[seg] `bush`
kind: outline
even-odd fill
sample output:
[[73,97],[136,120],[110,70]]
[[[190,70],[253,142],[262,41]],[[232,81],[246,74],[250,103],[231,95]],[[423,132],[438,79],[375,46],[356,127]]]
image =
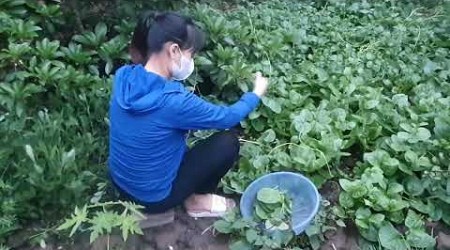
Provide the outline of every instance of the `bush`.
[[[32,220],[42,220],[49,222],[62,217],[78,203],[86,201],[98,181],[104,181],[105,162],[107,158],[107,110],[110,91],[110,81],[109,74],[112,63],[125,59],[126,40],[121,37],[106,38],[106,25],[97,24],[96,33],[89,33],[76,36],[67,44],[63,44],[51,35],[58,25],[63,22],[59,5],[31,4],[18,0],[1,2],[11,11],[0,13],[1,60],[0,69],[0,137],[2,142],[0,148],[0,162],[1,168],[0,191],[2,198],[0,205],[2,212],[0,220],[0,236],[4,237],[9,232],[19,227],[22,221],[26,223]],[[100,44],[100,48],[90,47],[92,41],[85,37],[91,38]],[[106,65],[99,70],[99,65]],[[31,18],[23,19],[29,14]]]

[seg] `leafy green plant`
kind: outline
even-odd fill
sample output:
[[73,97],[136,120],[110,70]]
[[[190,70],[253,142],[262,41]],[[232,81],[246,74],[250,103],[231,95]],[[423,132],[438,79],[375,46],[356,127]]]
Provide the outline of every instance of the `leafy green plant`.
[[[394,5],[386,12],[386,3],[352,3],[346,8],[336,2],[320,8],[313,4],[273,3],[269,1],[258,5],[249,4],[234,11],[223,13],[199,4],[194,14],[211,32],[210,49],[200,59],[200,81],[212,81],[215,87],[213,94],[234,100],[233,91],[247,90],[245,80],[226,71],[227,66],[232,67],[234,58],[239,57],[243,66],[250,65],[250,70],[261,70],[271,76],[272,87],[267,97],[262,100],[262,107],[250,115],[248,120],[242,123],[246,134],[242,144],[240,168],[228,174],[222,182],[226,191],[240,193],[254,179],[268,172],[284,170],[305,172],[319,187],[330,178],[339,177],[343,191],[340,195],[338,206],[333,209],[338,217],[354,220],[361,234],[375,242],[383,219],[395,225],[405,223],[407,210],[416,209],[431,219],[447,221],[448,215],[441,207],[448,207],[447,184],[442,181],[448,174],[448,165],[441,160],[450,158],[444,149],[447,145],[442,139],[441,131],[448,136],[447,125],[438,113],[449,114],[448,69],[442,66],[448,64],[448,47],[434,47],[435,35],[449,37],[440,31],[449,24],[437,16],[439,8],[420,14],[408,5]],[[350,169],[341,168],[342,159],[357,158]],[[419,46],[427,53],[426,60],[417,56]],[[398,54],[407,55],[408,59],[398,59]],[[285,10],[301,15],[288,15]],[[203,70],[211,75],[204,78]],[[349,152],[361,155],[361,159]],[[357,147],[359,152],[350,152]]]
[[428,248],[432,248],[436,245],[435,239],[431,236],[424,232],[424,224],[423,219],[413,211],[409,209],[405,222],[405,224],[408,230],[404,236],[396,229],[389,223],[385,223],[380,229],[378,235],[380,243],[385,249],[395,249]]
[[[33,17],[24,20],[16,18],[22,15],[21,11],[0,14],[0,21],[4,24],[0,30],[0,36],[5,39],[1,42],[0,85],[0,133],[2,142],[0,148],[0,190],[2,197],[10,197],[0,200],[0,206],[3,212],[0,218],[0,242],[4,243],[6,236],[24,227],[32,220],[42,224],[42,228],[47,228],[77,204],[85,200],[92,187],[99,179],[106,157],[106,136],[105,129],[107,125],[105,121],[109,91],[107,80],[87,73],[87,68],[76,68],[64,54],[64,43],[49,37],[42,37],[48,30],[44,23],[55,23],[42,13],[35,13],[36,8],[47,8],[48,14],[55,14],[58,8],[44,5],[30,6],[24,1],[1,1],[9,8],[24,10]],[[45,222],[42,218],[55,218]]]
[[[66,219],[64,223],[59,226],[56,230],[65,230],[70,229],[70,233],[69,236],[73,236],[77,230],[90,232],[90,243],[93,243],[99,236],[110,235],[115,228],[119,228],[122,236],[125,242],[130,234],[144,234],[139,226],[139,220],[145,218],[143,214],[139,212],[140,206],[127,202],[117,201],[119,202],[109,202],[97,203],[90,205],[86,205],[81,208],[76,207],[74,212],[70,218]],[[115,206],[122,206],[124,209],[120,214],[110,208]]]
[[266,230],[288,230],[291,228],[290,223],[292,207],[292,201],[288,198],[284,192],[279,190],[275,188],[263,188],[257,193],[254,211],[254,215],[257,221],[259,221],[263,223]]
[[17,15],[19,16],[25,14],[27,10],[26,11],[25,6],[26,0],[4,0],[0,2],[0,8],[4,10],[8,10],[11,15]]
[[244,219],[240,216],[239,211],[233,211],[225,216],[224,218],[215,222],[213,227],[219,232],[225,234],[230,234],[234,240],[229,246],[231,250],[248,249],[275,249],[286,248],[288,244],[293,238],[293,232],[289,230],[284,230],[272,229],[268,230],[260,221],[253,219]]
[[10,30],[12,37],[14,37],[22,41],[29,40],[38,36],[38,31],[42,30],[40,27],[35,25],[36,23],[32,21],[26,21],[19,19],[12,19],[10,25]]
[[81,35],[74,35],[73,40],[81,44],[91,48],[97,48],[101,46],[106,40],[107,28],[106,24],[102,23],[98,23],[95,27],[94,31],[91,31]]

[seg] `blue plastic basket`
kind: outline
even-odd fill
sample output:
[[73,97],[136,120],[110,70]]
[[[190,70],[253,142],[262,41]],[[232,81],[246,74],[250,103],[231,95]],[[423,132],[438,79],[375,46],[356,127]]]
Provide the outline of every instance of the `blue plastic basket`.
[[243,218],[249,218],[253,217],[254,205],[257,193],[260,189],[265,187],[272,188],[278,187],[281,190],[285,191],[290,199],[292,200],[292,218],[291,223],[293,231],[297,235],[303,232],[309,225],[318,211],[320,203],[320,196],[316,187],[309,179],[298,173],[286,172],[278,172],[265,175],[257,179],[250,184],[242,195],[240,202],[240,208]]

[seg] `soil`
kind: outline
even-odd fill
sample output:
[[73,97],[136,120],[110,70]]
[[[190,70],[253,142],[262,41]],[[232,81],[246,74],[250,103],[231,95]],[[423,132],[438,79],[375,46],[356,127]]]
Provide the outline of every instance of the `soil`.
[[356,166],[357,162],[361,162],[363,158],[363,152],[364,152],[361,146],[356,144],[355,145],[349,148],[348,151],[350,154],[350,156],[343,157],[340,165],[339,168],[343,173],[350,176],[353,174],[353,170]]
[[[145,250],[183,250],[187,249],[198,250],[227,250],[229,238],[224,235],[218,235],[215,233],[212,225],[216,219],[212,218],[199,218],[197,219],[189,217],[182,209],[177,209],[175,216],[175,221],[169,224],[144,230],[144,235],[140,236],[134,236],[126,242],[123,242],[120,235],[115,235],[110,237],[109,242],[110,249]],[[82,240],[83,244],[79,244],[70,249],[83,250],[87,249],[96,250],[102,250],[107,249],[108,240],[107,236],[99,239],[91,246],[88,245],[88,239]]]
[[322,186],[319,191],[323,199],[327,200],[333,205],[337,204],[339,199],[339,195],[341,191],[341,190],[340,186],[338,182],[334,180],[330,180],[325,183]]
[[[91,245],[89,245],[89,235],[82,236],[71,246],[65,246],[58,244],[47,243],[45,248],[25,246],[18,246],[17,243],[22,242],[28,238],[26,230],[13,236],[8,243],[9,246],[16,246],[11,249],[24,250],[66,250],[103,250],[108,249],[108,244],[110,250],[197,250],[227,250],[229,240],[228,236],[216,234],[212,226],[216,219],[212,218],[206,218],[196,219],[189,217],[183,210],[179,209],[176,212],[175,222],[169,224],[145,230],[143,236],[132,236],[125,243],[121,238],[120,234],[115,234],[109,237],[102,237],[97,240]],[[354,224],[347,222],[347,228],[339,228],[335,231],[329,231],[325,233],[325,241],[320,248],[320,250],[348,250],[359,249],[358,244],[359,234]],[[442,223],[431,222],[426,224],[429,232],[436,236],[438,250],[450,250],[450,228]]]
[[[320,248],[320,250],[355,250],[359,249],[358,244],[359,235],[356,226],[351,223],[346,223],[348,224],[346,228],[340,228],[336,225],[332,225],[338,228],[336,231],[327,231],[324,235],[325,241]],[[339,197],[341,190],[339,183],[335,180],[329,180],[324,184],[320,190],[321,196],[325,199],[329,201],[331,205],[335,205],[338,203]]]
[[436,248],[439,250],[450,250],[450,227],[441,222],[426,222],[426,227],[429,233],[435,236],[437,236],[436,240],[437,244]]
[[[174,222],[165,225],[144,230],[144,235],[140,236],[131,236],[125,243],[121,237],[120,232],[114,234],[109,237],[101,237],[91,245],[89,243],[89,235],[83,235],[76,239],[74,244],[70,246],[47,243],[45,248],[27,246],[23,245],[31,233],[26,230],[19,232],[8,240],[8,245],[13,247],[12,249],[22,250],[26,249],[37,250],[57,250],[61,249],[86,250],[103,250],[107,249],[116,250],[120,249],[135,250],[227,250],[230,238],[226,235],[221,235],[216,233],[213,228],[213,223],[217,220],[214,218],[203,218],[195,219],[188,216],[182,208],[175,211],[175,218]],[[346,228],[339,228],[335,231],[327,231],[324,235],[325,240],[319,250],[349,250],[358,249],[359,234],[355,225],[350,221],[346,221]],[[437,241],[437,249],[441,250],[450,249],[450,228],[443,223],[435,222],[428,222],[427,225],[428,232],[435,236]],[[323,186],[320,191],[322,197],[328,200],[332,204],[336,204],[341,190],[339,184],[336,180],[329,180]]]
[[185,249],[208,250],[224,250],[228,249],[228,238],[224,235],[216,235],[213,228],[213,224],[216,219],[212,218],[202,218],[196,219],[189,217],[183,210],[177,210],[175,222],[162,227],[149,229],[145,231],[145,235],[141,239],[141,245],[145,247],[140,249]]
[[358,242],[359,236],[356,226],[350,223],[346,228],[339,228],[335,231],[330,231],[325,234],[326,240],[322,246],[321,246],[320,250],[359,250]]
[[27,244],[32,233],[28,230],[23,230],[9,237],[7,244],[11,249],[18,250],[104,250],[108,249],[113,250],[191,250],[227,250],[229,239],[226,235],[218,235],[214,230],[212,225],[218,219],[212,218],[203,218],[195,219],[188,216],[182,209],[177,209],[175,215],[175,219],[172,223],[144,230],[144,235],[132,235],[125,243],[122,239],[120,232],[114,233],[108,237],[106,236],[98,238],[91,246],[89,243],[89,235],[85,234],[79,235],[75,240],[74,244],[69,246],[65,244],[58,244],[57,240],[48,239],[44,248],[37,246],[33,247]]

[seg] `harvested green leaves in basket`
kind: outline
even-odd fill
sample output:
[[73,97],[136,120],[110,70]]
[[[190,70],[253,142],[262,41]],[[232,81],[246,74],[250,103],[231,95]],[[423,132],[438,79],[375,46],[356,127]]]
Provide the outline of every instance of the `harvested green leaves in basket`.
[[290,224],[292,208],[292,202],[284,191],[282,191],[277,188],[263,188],[258,191],[255,203],[255,208],[254,213],[255,219],[259,222],[263,223],[266,230],[290,230],[291,226]]

